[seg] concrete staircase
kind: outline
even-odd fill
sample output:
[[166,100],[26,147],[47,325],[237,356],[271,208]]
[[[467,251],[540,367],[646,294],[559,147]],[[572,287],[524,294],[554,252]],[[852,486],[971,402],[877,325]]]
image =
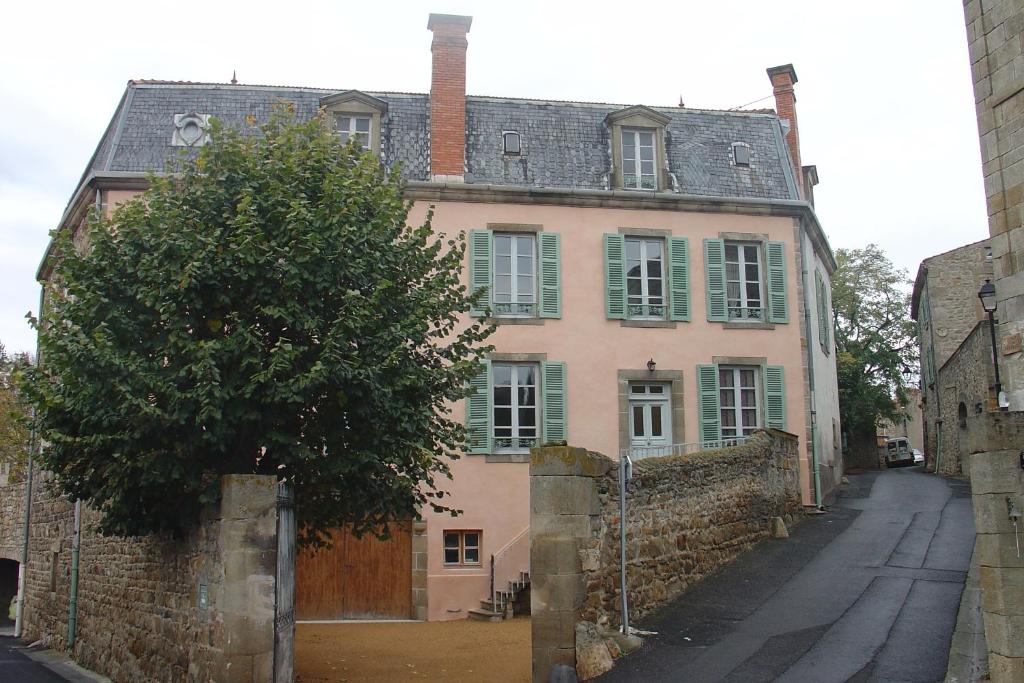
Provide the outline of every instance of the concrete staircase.
[[517,579],[508,581],[508,586],[507,590],[496,591],[494,598],[489,597],[480,601],[481,609],[472,609],[468,611],[469,618],[480,621],[500,622],[507,618],[511,618],[516,614],[529,614],[529,598],[530,576],[528,571],[520,571]]

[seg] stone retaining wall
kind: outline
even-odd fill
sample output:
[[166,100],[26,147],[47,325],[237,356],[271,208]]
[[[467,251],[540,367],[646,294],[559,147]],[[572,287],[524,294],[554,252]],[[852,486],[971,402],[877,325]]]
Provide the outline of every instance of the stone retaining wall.
[[[637,462],[627,488],[627,593],[631,622],[674,599],[688,587],[734,559],[741,552],[770,535],[774,516],[791,521],[802,510],[798,469],[798,439],[777,429],[759,432],[743,446],[688,455],[650,458]],[[553,666],[574,665],[582,678],[595,673],[589,663],[582,668],[577,657],[577,622],[587,622],[608,631],[621,625],[619,466],[603,455],[569,447],[534,448],[531,455],[531,560],[534,681],[547,681]]]
[[22,558],[24,527],[24,500],[25,486],[24,482],[0,486],[0,559],[7,559],[20,562]]
[[[275,586],[277,547],[275,477],[234,475],[223,478],[221,504],[203,512],[201,526],[185,539],[176,540],[151,537],[125,539],[99,536],[93,529],[99,515],[83,506],[76,635],[72,656],[78,662],[117,681],[273,681]],[[50,491],[46,476],[34,482],[23,636],[27,640],[44,639],[55,649],[67,651],[74,505]]]

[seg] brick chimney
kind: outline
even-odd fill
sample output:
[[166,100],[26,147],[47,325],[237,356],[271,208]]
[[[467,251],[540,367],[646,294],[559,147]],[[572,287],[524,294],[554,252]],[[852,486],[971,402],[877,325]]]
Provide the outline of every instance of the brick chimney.
[[787,64],[779,66],[768,68],[767,73],[772,83],[778,116],[783,121],[784,131],[788,125],[788,131],[785,137],[788,145],[796,180],[796,185],[801,195],[805,197],[799,143],[797,116],[795,107],[796,99],[793,86],[798,80],[793,64]]
[[473,17],[431,13],[427,28],[433,32],[432,50],[432,73],[430,97],[431,117],[431,180],[462,183],[465,163],[465,138],[466,52],[468,44],[467,37]]

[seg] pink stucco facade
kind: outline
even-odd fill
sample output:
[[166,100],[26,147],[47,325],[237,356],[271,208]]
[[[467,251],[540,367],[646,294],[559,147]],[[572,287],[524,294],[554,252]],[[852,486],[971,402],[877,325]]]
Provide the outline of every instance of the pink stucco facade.
[[[536,225],[561,237],[562,316],[536,325],[499,325],[490,340],[498,354],[544,354],[547,360],[566,362],[568,443],[619,458],[620,435],[618,371],[643,371],[649,359],[655,359],[658,369],[683,373],[684,433],[672,433],[673,444],[699,442],[696,367],[723,358],[760,360],[785,368],[785,401],[787,430],[802,434],[806,420],[800,313],[795,219],[788,217],[682,211],[492,203],[442,202],[434,206],[433,230],[449,235],[496,224]],[[466,455],[453,464],[454,481],[444,485],[453,494],[450,504],[465,511],[458,517],[427,512],[429,557],[428,572],[428,615],[431,620],[462,618],[489,593],[488,557],[529,525],[528,463],[489,463],[484,455]],[[635,328],[606,318],[603,235],[624,229],[655,230],[690,239],[691,322],[677,322],[673,328]],[[790,320],[771,329],[742,329],[706,319],[702,239],[741,234],[785,242]],[[481,564],[479,568],[447,568],[443,561],[443,531],[469,529],[482,531]],[[800,479],[805,505],[813,502],[810,456],[805,438],[800,441]],[[408,219],[411,224],[422,222],[429,205],[417,201]],[[457,406],[454,417],[464,418],[464,406]]]

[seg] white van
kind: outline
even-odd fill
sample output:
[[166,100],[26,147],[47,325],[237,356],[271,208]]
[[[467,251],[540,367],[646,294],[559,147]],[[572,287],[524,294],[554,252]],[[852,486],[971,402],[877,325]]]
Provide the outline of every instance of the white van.
[[908,440],[905,436],[886,439],[885,450],[885,460],[888,467],[910,466],[914,464],[914,456]]

